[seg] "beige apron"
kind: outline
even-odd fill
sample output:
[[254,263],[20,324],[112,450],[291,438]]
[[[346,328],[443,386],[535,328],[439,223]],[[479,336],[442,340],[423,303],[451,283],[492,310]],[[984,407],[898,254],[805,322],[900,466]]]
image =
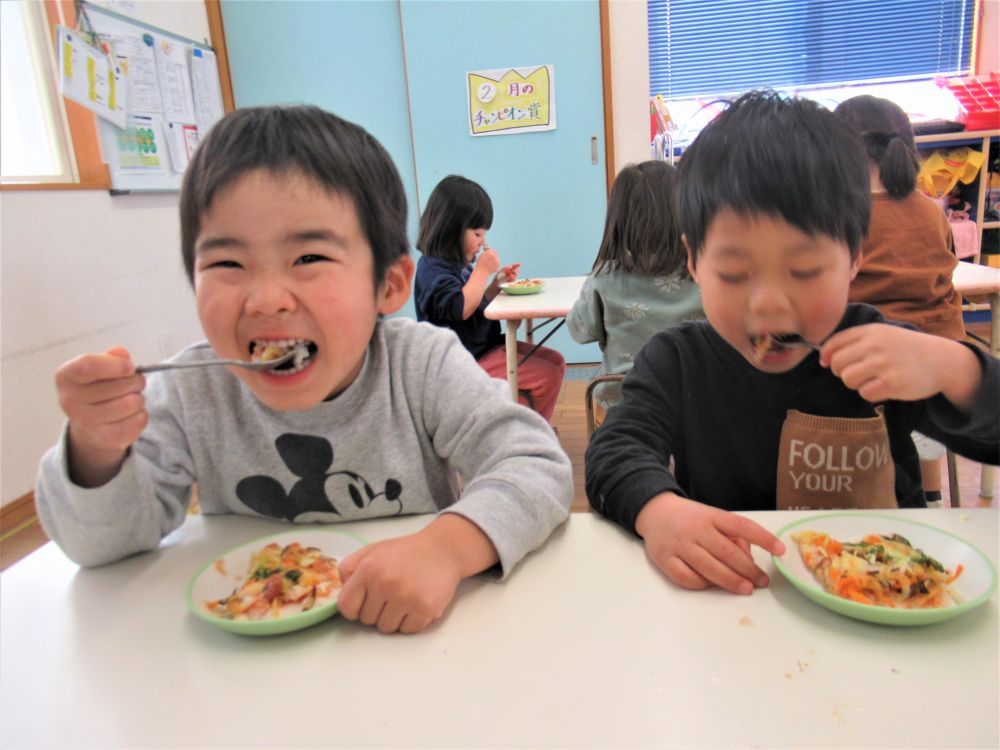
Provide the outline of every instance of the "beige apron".
[[876,406],[876,416],[861,419],[817,416],[789,409],[781,431],[777,476],[776,501],[778,509],[897,508],[895,492],[895,473],[882,406]]

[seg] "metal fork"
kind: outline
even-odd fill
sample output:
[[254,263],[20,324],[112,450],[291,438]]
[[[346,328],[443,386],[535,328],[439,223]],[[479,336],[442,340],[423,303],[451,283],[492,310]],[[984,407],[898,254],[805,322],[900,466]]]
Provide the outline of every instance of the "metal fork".
[[167,362],[145,365],[136,366],[136,373],[147,373],[159,371],[214,366],[236,366],[251,370],[261,370],[270,369],[290,361],[295,355],[297,351],[291,350],[278,358],[269,360],[250,361],[231,359],[221,359],[185,362]]
[[821,347],[805,339],[800,334],[777,334],[770,336],[773,340],[782,345],[791,346],[800,346],[812,349],[818,352]]

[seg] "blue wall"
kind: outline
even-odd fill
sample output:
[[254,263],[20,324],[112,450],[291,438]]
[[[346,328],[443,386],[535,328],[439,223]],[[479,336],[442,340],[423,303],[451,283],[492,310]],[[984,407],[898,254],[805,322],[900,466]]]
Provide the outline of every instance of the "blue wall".
[[[589,272],[599,244],[606,202],[599,13],[597,0],[535,0],[531,2],[460,0],[339,0],[335,2],[247,2],[224,0],[222,10],[237,107],[294,101],[313,103],[363,125],[385,145],[397,164],[410,202],[410,242],[416,240],[419,211],[435,184],[446,174],[458,173],[480,182],[494,200],[495,218],[490,240],[505,262],[521,261],[523,274],[530,276],[579,275]],[[465,74],[471,70],[554,64],[558,126],[554,131],[474,138],[468,134]],[[573,362],[600,361],[597,345],[577,346],[563,329],[548,342]],[[598,164],[591,164],[591,136],[598,137]],[[403,313],[413,317],[412,301]]]

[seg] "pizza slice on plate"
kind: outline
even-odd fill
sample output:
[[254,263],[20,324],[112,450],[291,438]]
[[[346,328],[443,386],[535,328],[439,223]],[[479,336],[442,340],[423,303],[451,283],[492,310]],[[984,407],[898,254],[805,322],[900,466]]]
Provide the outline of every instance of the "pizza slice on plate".
[[822,532],[804,531],[791,535],[797,544],[805,565],[828,593],[864,604],[908,609],[945,607],[957,602],[957,598],[948,586],[963,572],[960,564],[953,572],[897,534],[868,534],[858,542],[841,542]]

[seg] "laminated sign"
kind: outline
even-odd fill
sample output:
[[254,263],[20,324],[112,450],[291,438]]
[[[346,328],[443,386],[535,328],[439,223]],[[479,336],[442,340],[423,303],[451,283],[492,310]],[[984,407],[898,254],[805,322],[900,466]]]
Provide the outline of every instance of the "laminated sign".
[[467,73],[467,90],[470,136],[507,134],[556,129],[554,66],[545,66],[478,71]]
[[121,69],[114,64],[107,47],[98,48],[86,42],[86,35],[58,25],[58,42],[60,73],[60,89],[64,96],[86,107],[96,114],[119,127],[124,127],[126,118],[125,91],[121,83]]

